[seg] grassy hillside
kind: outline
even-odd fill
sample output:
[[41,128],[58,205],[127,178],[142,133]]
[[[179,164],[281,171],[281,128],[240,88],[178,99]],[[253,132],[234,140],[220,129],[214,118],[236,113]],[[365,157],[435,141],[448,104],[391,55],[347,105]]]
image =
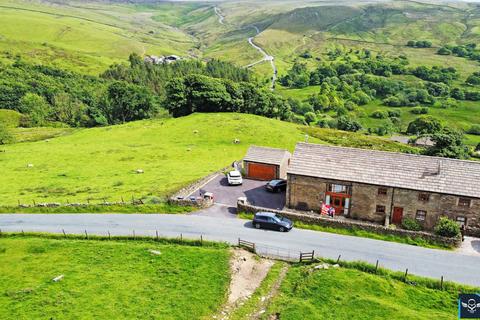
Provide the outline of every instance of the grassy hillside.
[[182,31],[152,19],[154,15],[151,11],[141,7],[96,3],[87,3],[75,2],[50,4],[40,2],[0,0],[0,58],[11,59],[18,55],[29,61],[96,74],[102,71],[112,63],[124,61],[132,51],[141,54],[172,54],[187,55],[188,50],[192,49],[194,45],[194,39]]
[[[294,124],[252,115],[240,114],[194,114],[187,117],[163,120],[147,120],[109,127],[78,130],[71,134],[49,140],[3,146],[4,152],[0,153],[0,163],[3,172],[0,181],[1,205],[16,205],[18,200],[24,203],[51,201],[66,202],[107,199],[117,201],[122,197],[129,199],[133,195],[137,198],[145,196],[164,196],[188,183],[226,166],[243,157],[251,144],[285,148],[292,150],[297,142],[305,140],[305,133],[301,126]],[[362,136],[363,142],[357,143],[359,135],[344,133],[343,137],[333,138],[332,132],[328,130],[320,131],[311,134],[319,138],[310,137],[309,142],[321,142],[353,146],[374,147],[386,150],[401,150],[406,148],[399,144],[394,144],[378,138],[371,138]],[[135,174],[136,169],[143,169],[145,174]],[[233,144],[234,139],[240,139],[241,144]]]
[[[0,305],[2,310],[1,319],[38,319],[42,318],[67,319],[204,319],[216,312],[225,298],[229,280],[229,252],[225,249],[192,247],[141,242],[119,242],[64,240],[53,240],[38,238],[1,238],[0,243],[0,257],[2,261],[0,265]],[[60,275],[65,275],[58,283],[51,280]],[[160,255],[152,254],[149,250],[161,251]]]
[[456,293],[430,289],[424,287],[411,285],[385,277],[368,274],[352,269],[307,270],[312,267],[295,267],[290,269],[285,280],[281,286],[279,295],[273,299],[273,303],[268,308],[263,318],[267,320],[269,315],[280,314],[281,318],[290,320],[303,319],[423,319],[456,319],[457,313]]

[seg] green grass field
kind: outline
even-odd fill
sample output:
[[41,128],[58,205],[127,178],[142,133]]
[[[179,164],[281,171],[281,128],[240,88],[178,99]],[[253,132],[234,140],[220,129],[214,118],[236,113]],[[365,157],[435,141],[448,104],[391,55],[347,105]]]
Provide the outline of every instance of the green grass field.
[[[1,319],[178,319],[207,319],[218,310],[226,298],[229,281],[229,251],[221,247],[194,247],[178,245],[159,244],[152,242],[132,241],[58,240],[30,237],[22,238],[9,237],[0,239],[0,299]],[[52,279],[60,275],[65,275],[61,281],[53,283]],[[160,255],[152,254],[149,250],[161,251]]]
[[267,320],[270,315],[280,314],[281,319],[297,320],[306,319],[349,319],[353,320],[368,319],[457,319],[457,293],[431,289],[418,285],[411,285],[383,276],[369,274],[358,270],[341,268],[331,268],[327,270],[313,270],[307,266],[299,266],[290,268],[278,294],[273,301],[262,318]]
[[[93,74],[103,71],[112,63],[125,61],[132,52],[143,54],[173,54],[186,55],[188,50],[194,47],[195,40],[183,31],[152,19],[155,14],[152,10],[134,6],[94,3],[56,3],[54,6],[39,2],[0,0],[0,59],[10,59],[17,55],[21,55],[25,60]],[[156,11],[163,11],[160,6]]]
[[[0,161],[3,171],[0,181],[1,206],[12,206],[18,203],[47,202],[62,202],[111,201],[152,196],[164,197],[182,187],[242,158],[250,145],[272,146],[293,150],[297,142],[305,140],[305,130],[312,130],[292,123],[245,114],[197,114],[175,119],[147,120],[109,127],[78,130],[70,134],[51,139],[3,146]],[[400,150],[409,151],[414,149],[382,139],[344,132],[313,129],[308,142],[371,148],[395,151]],[[136,174],[137,169],[145,170],[143,174]],[[240,144],[232,143],[239,138]]]

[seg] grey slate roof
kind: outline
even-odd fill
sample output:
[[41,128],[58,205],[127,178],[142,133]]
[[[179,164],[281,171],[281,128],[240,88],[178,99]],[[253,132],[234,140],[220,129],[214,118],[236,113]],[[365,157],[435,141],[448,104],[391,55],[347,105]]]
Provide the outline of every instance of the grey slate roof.
[[354,182],[416,190],[470,197],[480,198],[480,162],[459,160],[389,152],[329,146],[304,143],[298,143],[287,172],[291,174]]
[[248,150],[246,155],[244,158],[245,161],[256,162],[261,163],[278,165],[282,164],[283,160],[291,157],[291,153],[286,150],[264,147],[255,146],[251,146]]

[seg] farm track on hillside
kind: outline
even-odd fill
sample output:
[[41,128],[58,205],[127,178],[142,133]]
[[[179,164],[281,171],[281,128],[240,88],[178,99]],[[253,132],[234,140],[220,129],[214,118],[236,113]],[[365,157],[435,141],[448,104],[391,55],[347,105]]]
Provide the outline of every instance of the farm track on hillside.
[[[255,29],[256,35],[252,37],[247,38],[248,43],[256,50],[263,55],[263,59],[256,61],[244,67],[246,68],[250,68],[258,64],[265,62],[270,62],[273,71],[271,79],[272,80],[271,85],[271,90],[274,90],[277,77],[278,70],[277,69],[274,61],[274,57],[268,54],[265,49],[258,45],[254,43],[255,37],[261,33],[258,27],[254,25],[250,26]],[[214,11],[217,17],[220,24],[225,25],[225,16],[223,16],[219,8],[215,6]]]

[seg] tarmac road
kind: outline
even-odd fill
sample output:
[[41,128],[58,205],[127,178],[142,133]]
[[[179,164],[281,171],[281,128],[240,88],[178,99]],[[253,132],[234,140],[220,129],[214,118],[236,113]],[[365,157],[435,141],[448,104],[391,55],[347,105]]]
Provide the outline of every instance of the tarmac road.
[[[239,238],[256,243],[258,251],[296,256],[300,251],[307,252],[315,249],[316,255],[336,259],[340,254],[342,259],[350,261],[359,260],[374,264],[378,258],[380,266],[399,271],[409,268],[409,273],[438,279],[443,275],[446,280],[473,285],[480,286],[480,256],[467,255],[450,251],[430,249],[390,242],[306,230],[294,229],[288,233],[252,229],[250,221],[219,216],[189,215],[131,214],[0,214],[0,230],[5,231],[28,231],[61,233],[63,228],[67,233],[81,234],[87,230],[89,234],[106,235],[108,230],[113,235],[131,235],[134,230],[137,235],[155,235],[156,230],[164,237],[178,237],[181,233],[186,238],[199,238],[201,234],[207,240],[223,241],[235,244]],[[216,205],[209,209],[210,211],[223,210],[222,206]]]

